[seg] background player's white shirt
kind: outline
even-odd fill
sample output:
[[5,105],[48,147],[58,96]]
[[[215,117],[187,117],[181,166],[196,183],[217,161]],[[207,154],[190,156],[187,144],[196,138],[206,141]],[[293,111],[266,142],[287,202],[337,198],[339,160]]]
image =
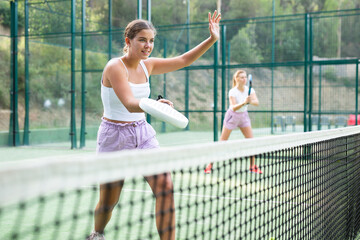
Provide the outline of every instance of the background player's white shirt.
[[[236,101],[236,104],[243,103],[248,96],[248,92],[249,90],[247,86],[245,86],[243,92],[241,91],[236,87],[232,88],[229,92],[229,97],[235,97]],[[248,105],[246,105],[235,111],[238,112],[243,112],[247,111]],[[251,90],[251,94],[255,93],[255,91],[252,87]],[[230,109],[232,106],[233,105],[230,105]]]

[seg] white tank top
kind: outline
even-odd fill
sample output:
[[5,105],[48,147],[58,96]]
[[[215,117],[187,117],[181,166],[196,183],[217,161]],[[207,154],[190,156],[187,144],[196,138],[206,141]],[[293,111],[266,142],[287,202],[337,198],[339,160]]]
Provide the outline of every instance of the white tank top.
[[[113,120],[124,121],[137,121],[145,119],[145,112],[136,113],[132,113],[128,111],[117,96],[112,88],[107,87],[103,85],[103,79],[101,79],[101,97],[103,105],[104,111],[103,117]],[[136,99],[145,98],[149,98],[150,94],[149,75],[146,67],[142,60],[140,63],[143,69],[147,79],[147,83],[136,84],[129,82],[130,87],[133,94]],[[118,58],[123,64],[127,72],[128,71],[126,67],[121,58]]]

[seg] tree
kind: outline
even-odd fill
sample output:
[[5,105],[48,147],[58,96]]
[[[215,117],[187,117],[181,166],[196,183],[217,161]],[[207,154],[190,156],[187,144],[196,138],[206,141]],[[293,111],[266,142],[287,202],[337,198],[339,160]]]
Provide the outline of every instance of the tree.
[[244,28],[238,31],[238,33],[231,41],[231,60],[240,63],[257,63],[261,62],[263,58],[259,52],[259,48],[257,46],[255,38],[255,29],[256,25],[250,23]]

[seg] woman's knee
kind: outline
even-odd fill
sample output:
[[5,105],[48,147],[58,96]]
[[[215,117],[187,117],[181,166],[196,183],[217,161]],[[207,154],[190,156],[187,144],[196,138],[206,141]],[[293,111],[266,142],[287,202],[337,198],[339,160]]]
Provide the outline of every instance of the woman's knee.
[[96,210],[97,212],[106,213],[112,212],[116,205],[117,205],[118,201],[108,202],[110,201],[104,201],[100,199],[100,201],[98,203]]
[[123,184],[123,182],[119,182],[117,183],[105,184],[100,186],[100,196],[98,204],[98,208],[102,211],[107,212],[112,211],[117,204],[119,200],[120,195]]

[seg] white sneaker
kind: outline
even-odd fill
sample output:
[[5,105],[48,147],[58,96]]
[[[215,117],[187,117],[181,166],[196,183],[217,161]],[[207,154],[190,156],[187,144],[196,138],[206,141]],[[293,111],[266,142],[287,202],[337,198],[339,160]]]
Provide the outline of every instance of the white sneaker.
[[86,240],[105,240],[105,238],[104,234],[99,233],[94,230]]

